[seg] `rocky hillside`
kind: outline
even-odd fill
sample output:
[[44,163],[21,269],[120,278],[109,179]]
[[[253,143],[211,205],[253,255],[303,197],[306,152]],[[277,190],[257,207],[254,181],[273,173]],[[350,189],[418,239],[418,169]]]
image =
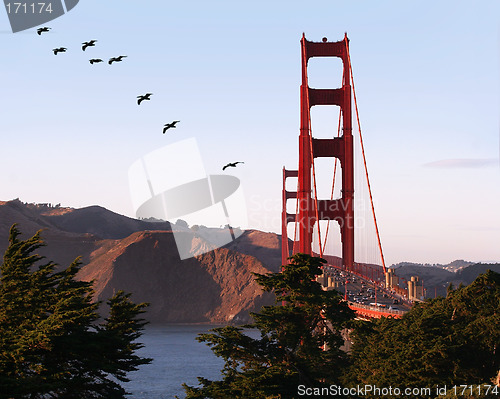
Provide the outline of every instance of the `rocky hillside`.
[[249,320],[248,311],[258,311],[264,303],[269,303],[272,299],[269,295],[265,295],[255,281],[251,272],[264,273],[268,271],[259,260],[254,257],[223,248],[217,249],[196,257],[179,260],[172,231],[144,231],[134,233],[122,240],[110,240],[92,254],[92,261],[80,271],[79,278],[87,281],[94,280],[96,295],[101,300],[109,298],[115,290],[122,289],[133,294],[134,301],[149,302],[148,319],[154,322],[195,323],[200,322],[222,323],[230,321],[245,322]]
[[[155,322],[200,322],[221,323],[230,321],[245,322],[249,320],[249,312],[259,310],[262,305],[271,303],[274,299],[268,294],[263,293],[254,281],[253,272],[264,273],[278,268],[280,255],[279,238],[273,234],[248,231],[226,248],[218,248],[205,254],[184,260],[179,259],[170,224],[135,220],[96,206],[79,209],[64,208],[26,204],[16,200],[0,203],[0,251],[4,251],[7,245],[9,227],[16,222],[24,236],[28,237],[41,229],[48,246],[39,250],[41,254],[63,266],[67,265],[78,256],[82,256],[84,264],[78,276],[81,280],[93,281],[97,299],[106,300],[116,291],[122,289],[133,294],[133,300],[151,302],[146,318]],[[192,247],[210,246],[188,228],[185,234]]]
[[264,264],[266,268],[274,272],[278,272],[282,264],[281,257],[281,236],[273,233],[268,233],[255,230],[246,230],[240,237],[224,247],[227,249],[251,256],[256,258]]
[[[74,260],[77,256],[81,256],[84,262],[90,261],[90,255],[99,245],[100,238],[88,233],[74,233],[62,230],[55,226],[51,221],[51,217],[44,213],[57,210],[44,207],[26,205],[17,200],[6,202],[0,202],[0,254],[3,254],[8,244],[8,238],[10,227],[15,223],[17,224],[24,237],[31,236],[41,229],[44,240],[51,244],[39,250],[39,253],[61,265],[67,265]],[[62,208],[58,208],[56,213],[71,213],[72,209]]]

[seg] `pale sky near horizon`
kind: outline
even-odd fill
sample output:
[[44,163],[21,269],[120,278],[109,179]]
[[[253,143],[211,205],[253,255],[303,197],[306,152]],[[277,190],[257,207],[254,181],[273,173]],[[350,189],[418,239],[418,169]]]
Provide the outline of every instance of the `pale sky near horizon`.
[[[25,202],[49,202],[77,208],[96,204],[128,216],[135,217],[129,190],[128,169],[136,160],[153,151],[183,139],[196,138],[206,174],[221,174],[223,164],[237,160],[246,163],[228,171],[239,178],[245,194],[249,228],[280,232],[282,168],[296,169],[298,157],[300,62],[300,39],[304,31],[308,41],[341,40],[347,31],[368,166],[386,264],[401,262],[447,263],[457,259],[500,262],[499,70],[499,25],[500,5],[499,1],[343,2],[337,1],[180,1],[82,0],[73,10],[46,25],[53,29],[39,37],[33,29],[12,35],[6,13],[0,10],[0,34],[2,90],[0,128],[0,200],[20,199]],[[341,77],[340,60],[311,60],[309,69],[311,87],[338,87]],[[314,109],[312,130],[336,134],[336,119]],[[89,58],[107,58],[127,54],[122,63],[89,65]],[[151,100],[137,107],[136,95],[152,92]],[[180,119],[177,128],[162,134],[163,124]],[[319,182],[321,197],[329,196],[329,182]],[[96,47],[81,51],[81,42],[97,39]],[[52,55],[53,47],[68,47],[67,53]]]

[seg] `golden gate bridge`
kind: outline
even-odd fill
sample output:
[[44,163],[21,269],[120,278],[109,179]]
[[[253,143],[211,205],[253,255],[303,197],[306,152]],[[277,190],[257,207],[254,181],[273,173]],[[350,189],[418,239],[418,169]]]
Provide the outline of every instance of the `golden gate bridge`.
[[[346,33],[342,41],[330,42],[325,38],[320,42],[308,41],[303,33],[301,41],[302,81],[300,88],[300,124],[298,169],[294,170],[283,169],[282,212],[282,264],[286,263],[289,256],[298,252],[322,257],[328,261],[321,280],[326,289],[331,281],[327,274],[343,273],[347,279],[358,279],[371,285],[385,296],[397,296],[404,301],[410,292],[410,298],[417,299],[420,293],[418,281],[412,281],[407,291],[400,287],[393,271],[386,268],[374,207],[359,119],[359,115],[349,52],[349,40]],[[312,88],[308,82],[308,61],[315,57],[337,57],[341,59],[343,68],[342,84],[340,88]],[[312,106],[338,106],[339,112],[337,131],[332,130],[328,138],[313,138],[311,112]],[[330,198],[318,198],[318,162],[320,158],[334,158]],[[369,220],[376,240],[377,260],[359,259],[363,252],[366,256],[367,243],[362,243],[357,236],[362,230],[355,224],[360,218],[366,226]],[[350,301],[348,305],[362,317],[401,317],[403,312],[378,306],[368,306]],[[333,247],[341,250],[339,256],[329,254],[328,246],[336,230],[341,242]],[[358,131],[353,134],[352,121],[352,102],[353,98]],[[287,179],[297,178],[296,190],[288,190]],[[365,190],[369,198],[369,210],[359,194]],[[346,301],[348,288],[344,287]],[[294,239],[289,238],[290,229]],[[363,214],[356,219],[357,212]],[[338,167],[342,172],[337,176]]]

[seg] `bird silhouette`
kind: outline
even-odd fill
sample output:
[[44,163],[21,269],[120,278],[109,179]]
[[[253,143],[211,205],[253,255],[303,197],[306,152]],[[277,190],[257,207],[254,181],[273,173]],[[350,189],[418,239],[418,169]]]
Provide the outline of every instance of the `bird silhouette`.
[[240,163],[244,163],[245,162],[237,161],[239,162],[229,163],[227,164],[221,169],[224,170],[229,167],[236,167],[236,165]]
[[164,125],[163,131],[163,135],[169,128],[176,128],[176,124],[180,122],[181,121],[174,121],[170,123]]
[[87,47],[94,46],[97,41],[98,40],[90,40],[92,41],[84,42],[82,43],[83,47],[82,45],[82,50],[85,51]]
[[61,47],[59,48],[57,48],[53,49],[54,55],[56,55],[60,52],[66,52],[67,48]]
[[91,59],[89,60],[90,64],[91,64],[103,62],[103,60],[101,59]]
[[126,56],[120,55],[122,56],[114,57],[110,58],[108,62],[109,65],[110,63],[110,66],[113,62],[117,61],[115,62],[121,62],[123,58],[128,57]]
[[154,93],[147,93],[144,95],[137,96],[138,100],[137,102],[139,106],[143,100],[150,100],[150,96]]
[[47,27],[41,27],[43,28],[38,28],[37,31],[38,35],[40,35],[44,32],[48,32],[51,28]]

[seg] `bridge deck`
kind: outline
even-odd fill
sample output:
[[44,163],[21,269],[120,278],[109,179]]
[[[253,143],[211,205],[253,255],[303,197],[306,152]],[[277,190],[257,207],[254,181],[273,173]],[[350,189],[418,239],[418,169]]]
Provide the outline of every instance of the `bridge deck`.
[[349,307],[356,312],[359,316],[370,318],[378,318],[387,317],[400,318],[406,313],[406,311],[387,309],[382,309],[377,307],[349,302]]

